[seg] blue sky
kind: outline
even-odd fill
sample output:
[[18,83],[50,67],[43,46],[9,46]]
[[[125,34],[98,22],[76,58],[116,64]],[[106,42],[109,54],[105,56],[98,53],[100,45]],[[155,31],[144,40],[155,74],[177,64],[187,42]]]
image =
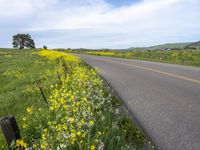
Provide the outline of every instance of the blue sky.
[[41,0],[36,2],[35,0],[0,0],[0,47],[12,47],[12,35],[19,33],[30,33],[34,39],[37,47],[41,47],[46,44],[49,48],[61,47],[66,48],[118,48],[123,48],[154,45],[163,43],[195,41],[200,40],[200,0]]
[[130,5],[134,3],[141,1],[139,0],[107,0],[107,2],[116,7],[120,7]]

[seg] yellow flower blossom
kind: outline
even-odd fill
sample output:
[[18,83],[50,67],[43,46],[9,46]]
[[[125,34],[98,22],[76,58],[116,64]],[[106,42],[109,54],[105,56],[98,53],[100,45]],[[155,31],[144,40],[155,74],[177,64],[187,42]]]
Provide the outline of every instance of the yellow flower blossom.
[[89,123],[89,125],[94,125],[94,121],[90,120]]
[[28,144],[27,146],[27,142],[26,144],[23,139],[18,139],[17,138],[15,147],[16,149],[19,148],[27,148]]
[[33,110],[32,107],[28,107],[27,110],[28,113],[31,114],[32,114]]
[[79,132],[78,130],[77,135],[80,136],[81,134],[80,130]]
[[93,145],[92,144],[90,148],[92,149],[90,150],[95,150],[95,146]]
[[41,146],[42,149],[46,149],[48,145],[46,143],[42,143]]
[[25,117],[23,117],[22,120],[25,121],[28,119]]
[[69,118],[69,120],[72,124],[74,122],[74,118]]

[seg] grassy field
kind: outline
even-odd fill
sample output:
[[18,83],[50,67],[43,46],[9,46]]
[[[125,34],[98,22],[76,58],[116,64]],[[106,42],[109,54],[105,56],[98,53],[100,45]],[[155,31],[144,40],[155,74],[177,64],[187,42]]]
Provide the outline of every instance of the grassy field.
[[94,55],[103,56],[118,57],[122,58],[135,59],[151,61],[161,62],[179,64],[183,65],[200,66],[200,50],[193,50],[187,49],[189,50],[173,50],[169,51],[159,50],[153,50],[135,51],[97,51],[87,50],[83,51],[79,50],[80,51],[72,50],[71,51],[71,52],[87,54]]
[[[11,115],[15,115],[20,126],[22,129],[22,121],[21,117],[26,113],[26,109],[29,105],[34,108],[39,108],[37,107],[45,108],[46,106],[44,101],[36,84],[36,82],[42,82],[42,86],[45,91],[47,95],[49,95],[49,91],[48,87],[52,84],[48,79],[47,72],[55,68],[55,62],[48,61],[44,58],[31,54],[34,52],[31,50],[10,50],[6,49],[6,50],[0,49],[0,82],[1,86],[0,91],[0,117],[5,116]],[[5,142],[0,131],[0,149],[4,149]]]
[[[14,146],[16,148],[29,146],[30,147],[44,149],[106,149],[110,150],[125,149],[133,149],[144,146],[147,141],[141,131],[127,118],[118,113],[118,109],[120,102],[110,92],[109,87],[105,86],[103,80],[97,75],[96,71],[76,57],[69,54],[52,51],[15,50],[11,49],[0,49],[0,82],[1,86],[0,93],[0,117],[11,115],[15,115],[21,130],[22,139],[16,142]],[[0,149],[6,149],[5,141],[0,131]],[[43,92],[45,97],[41,96]]]

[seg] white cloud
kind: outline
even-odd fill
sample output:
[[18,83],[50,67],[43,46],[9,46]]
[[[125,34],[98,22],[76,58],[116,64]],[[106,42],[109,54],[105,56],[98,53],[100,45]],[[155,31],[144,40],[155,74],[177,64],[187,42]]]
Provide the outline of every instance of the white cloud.
[[[125,7],[117,8],[113,9],[110,5],[104,2],[98,3],[96,5],[89,5],[81,6],[81,5],[74,7],[68,7],[64,9],[55,11],[47,14],[42,14],[40,15],[44,17],[42,19],[41,17],[42,24],[39,24],[38,27],[42,27],[44,29],[73,29],[99,27],[103,27],[109,25],[122,25],[132,23],[133,23],[136,27],[139,22],[138,26],[145,25],[145,22],[149,22],[155,24],[150,20],[155,19],[164,19],[162,18],[156,18],[154,17],[158,17],[159,11],[164,11],[168,10],[172,11],[173,14],[174,11],[170,9],[175,7],[172,6],[177,3],[181,3],[181,0],[146,0],[138,4]],[[165,16],[159,16],[162,17],[167,17]],[[94,4],[94,2],[90,3]],[[50,13],[50,17],[48,17],[49,15]],[[170,11],[169,14],[171,14]]]
[[[165,42],[187,41],[187,40],[200,38],[200,22],[199,18],[200,14],[200,0],[144,0],[135,4],[119,7],[112,7],[112,5],[103,0],[41,0],[37,2],[34,0],[0,0],[0,19],[18,19],[17,23],[22,24],[19,29],[36,34],[37,31],[41,36],[45,32],[49,33],[48,38],[46,34],[46,42],[51,39],[51,43],[54,40],[61,45],[65,45],[64,41],[66,39],[70,42],[70,36],[71,38],[71,44],[66,45],[67,46],[77,47],[82,46],[93,45],[94,48],[93,42],[97,43],[95,47],[114,47],[121,46],[119,47],[140,46],[154,44]],[[68,35],[59,37],[59,34],[51,35],[51,30],[65,30]],[[42,42],[45,38],[36,37]],[[22,22],[26,22],[28,19],[28,23],[23,26]],[[16,28],[14,24],[12,28]],[[54,39],[60,39],[60,43],[59,41]],[[80,42],[84,40],[84,43]]]
[[38,12],[40,10],[44,9],[51,4],[51,5],[55,3],[54,2],[53,0],[40,0],[40,2],[36,2],[35,0],[0,0],[0,18],[7,19],[12,18],[10,19],[15,19],[20,18],[27,17],[32,14]]

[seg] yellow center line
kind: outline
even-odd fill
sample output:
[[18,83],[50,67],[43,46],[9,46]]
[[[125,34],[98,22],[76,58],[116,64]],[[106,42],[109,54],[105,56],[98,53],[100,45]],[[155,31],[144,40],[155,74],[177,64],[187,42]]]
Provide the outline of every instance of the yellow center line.
[[157,73],[172,77],[179,79],[185,80],[188,81],[195,83],[200,84],[200,80],[198,80],[190,78],[175,74],[162,71],[155,69],[150,68],[137,65],[129,64],[116,61],[111,60],[107,60],[103,59],[105,61],[112,62],[120,64],[129,66],[141,69],[146,70]]

